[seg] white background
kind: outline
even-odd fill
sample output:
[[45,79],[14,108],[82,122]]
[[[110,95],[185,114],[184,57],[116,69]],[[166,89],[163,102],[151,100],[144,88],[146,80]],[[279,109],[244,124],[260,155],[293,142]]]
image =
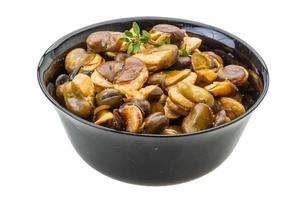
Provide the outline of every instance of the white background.
[[[295,1],[216,1],[187,1],[141,0],[137,2],[127,0],[119,1],[61,1],[18,1],[10,0],[0,2],[0,69],[0,120],[0,199],[132,199],[224,199],[300,199],[300,133],[299,129],[300,121],[299,57],[300,53],[299,8]],[[76,29],[95,23],[116,18],[145,15],[184,18],[205,23],[222,28],[238,36],[247,42],[259,52],[269,67],[271,83],[267,97],[253,115],[237,147],[228,159],[218,168],[204,177],[179,185],[163,187],[150,187],[131,185],[114,180],[99,173],[84,163],[72,147],[52,106],[40,91],[36,78],[36,69],[40,58],[45,50],[59,38]]]

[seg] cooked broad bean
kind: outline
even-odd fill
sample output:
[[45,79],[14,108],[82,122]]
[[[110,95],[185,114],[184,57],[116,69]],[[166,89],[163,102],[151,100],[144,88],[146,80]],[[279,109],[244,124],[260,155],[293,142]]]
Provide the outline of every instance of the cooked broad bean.
[[222,81],[227,80],[228,80],[235,84],[236,85],[240,86],[241,85],[247,81],[249,73],[248,72],[244,67],[236,65],[229,65],[225,67],[218,73],[218,79]]
[[194,132],[200,131],[211,127],[213,124],[213,113],[210,107],[206,104],[202,103],[197,103],[191,110],[191,111],[187,117],[183,120],[182,124],[182,128],[185,133]]
[[[238,60],[231,54],[219,49],[210,49],[203,37],[191,36],[182,29],[168,24],[157,24],[149,32],[135,28],[122,32],[100,31],[90,34],[86,39],[86,48],[75,48],[68,52],[65,56],[63,73],[47,85],[47,91],[71,112],[98,125],[122,131],[126,131],[138,134],[142,133],[172,135],[196,132],[227,123],[244,114],[255,102],[262,89],[263,84],[260,76],[256,72],[253,65],[250,69]],[[203,38],[206,47],[201,46]]]
[[146,118],[145,117],[144,125],[144,129],[145,133],[152,134],[158,134],[166,128],[169,124],[169,120],[164,114],[160,112],[155,112],[157,113],[153,113]]

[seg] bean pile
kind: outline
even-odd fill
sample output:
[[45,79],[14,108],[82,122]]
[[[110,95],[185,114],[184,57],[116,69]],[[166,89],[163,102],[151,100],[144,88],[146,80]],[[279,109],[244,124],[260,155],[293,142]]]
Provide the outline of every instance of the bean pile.
[[64,67],[66,72],[59,75],[53,82],[48,84],[47,88],[59,102],[74,114],[101,126],[134,133],[161,134],[178,134],[195,132],[226,123],[242,115],[255,102],[247,92],[254,88],[253,83],[259,83],[259,78],[257,74],[241,64],[233,62],[225,65],[224,59],[228,59],[223,54],[217,51],[201,51],[202,38],[189,36],[184,30],[172,25],[164,24],[158,24],[149,31],[141,30],[135,22],[133,28],[124,32],[100,31],[90,34],[86,40],[86,48],[75,48],[66,54]]

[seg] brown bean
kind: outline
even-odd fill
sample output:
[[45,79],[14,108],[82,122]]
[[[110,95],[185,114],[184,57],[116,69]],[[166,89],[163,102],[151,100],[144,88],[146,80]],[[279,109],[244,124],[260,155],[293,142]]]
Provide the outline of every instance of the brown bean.
[[173,135],[183,133],[183,131],[181,127],[182,126],[176,125],[171,125],[169,126],[162,131],[161,134],[168,135]]
[[234,94],[238,91],[237,87],[229,81],[228,80],[220,82],[216,81],[209,85],[205,86],[205,89],[210,92],[215,96],[228,96]]
[[242,85],[248,78],[249,73],[248,72],[244,67],[236,65],[227,65],[229,66],[225,66],[218,74],[218,80],[225,81],[223,80],[228,80],[235,84],[236,85]]
[[230,120],[226,115],[226,111],[224,110],[222,110],[218,112],[215,116],[214,126],[218,126],[230,121]]
[[113,128],[117,130],[125,130],[125,124],[124,120],[121,115],[119,111],[119,109],[114,109],[113,112],[113,116],[114,116],[112,120],[109,121],[108,127]]
[[113,119],[114,115],[109,111],[107,110],[103,110],[98,113],[94,123],[98,125],[104,124]]
[[141,131],[141,128],[143,120],[143,115],[141,111],[137,106],[130,104],[124,104],[124,106],[120,107],[119,111],[121,116],[125,123],[126,129],[126,131],[137,133]]
[[221,97],[219,101],[220,107],[226,111],[226,115],[232,120],[238,117],[244,113],[246,112],[246,111],[243,105],[239,102],[231,98],[225,97]]
[[183,115],[185,116],[189,114],[189,110],[176,104],[168,97],[166,101],[166,106],[173,112],[178,114]]
[[222,58],[213,52],[211,51],[207,51],[203,52],[204,55],[205,53],[206,57],[207,55],[211,63],[211,68],[215,68],[216,71],[218,71],[223,68],[223,62]]
[[191,70],[189,69],[185,69],[183,70],[176,70],[168,71],[166,74],[164,85],[166,87],[170,86],[171,85],[175,85],[173,84],[177,83],[187,77],[191,72]]
[[180,114],[173,112],[175,111],[170,110],[168,106],[166,105],[164,106],[164,110],[165,116],[169,119],[176,119],[180,117]]
[[93,108],[90,102],[85,98],[80,90],[80,89],[76,84],[72,82],[69,82],[65,84],[63,93],[64,95],[64,101],[67,109],[73,113],[81,117],[86,118],[91,114]]
[[115,77],[114,78],[114,83],[120,83],[130,81],[136,79],[145,66],[143,62],[137,58],[131,57],[130,57],[125,60],[125,62],[124,67],[119,71],[117,73]]
[[143,52],[132,55],[135,57],[140,59],[147,67],[149,71],[156,71],[170,67],[176,62],[178,47],[175,45],[170,44],[166,44],[156,48],[151,48]]
[[182,128],[185,133],[188,133],[200,131],[211,127],[213,124],[213,114],[211,108],[207,105],[202,103],[198,103],[192,108],[188,116],[186,116],[182,123]]
[[123,61],[123,62],[131,55],[129,55],[125,53],[117,53],[115,57],[115,61]]
[[144,129],[145,133],[152,134],[157,134],[159,133],[166,128],[169,124],[169,120],[164,114],[160,112],[156,112],[148,116],[145,120]]
[[72,81],[74,78],[79,72],[81,68],[81,66],[77,66],[79,67],[75,67],[72,71],[69,76],[69,80]]
[[183,95],[181,93],[178,89],[177,87],[173,87],[169,90],[168,94],[170,98],[174,103],[183,107],[183,108],[190,109],[193,107],[194,107],[195,103],[188,99]]
[[119,90],[124,94],[125,94],[129,91],[139,90],[139,89],[143,87],[144,83],[147,81],[149,74],[147,68],[142,61],[137,58],[131,57],[130,57],[125,60],[125,64],[123,68],[118,72],[114,79],[114,87]]
[[82,74],[84,72],[93,72],[97,67],[105,62],[104,58],[102,58],[99,54],[95,54],[95,56],[91,61],[86,64],[83,64],[82,68],[81,66],[81,70]]
[[96,68],[97,72],[99,73],[110,82],[112,82],[115,78],[116,74],[123,68],[124,64],[124,62],[112,61],[108,61]]
[[127,98],[126,103],[127,104],[134,105],[138,107],[142,112],[144,116],[150,115],[149,114],[151,111],[151,103],[150,105],[149,101],[145,100],[133,99],[128,100]]
[[97,31],[99,32],[95,32],[89,35],[86,41],[88,49],[95,53],[100,53],[106,51],[110,51],[114,52],[118,51],[121,47],[122,43],[119,39],[119,38],[122,34],[121,32],[101,31]]
[[193,70],[196,72],[202,69],[210,69],[212,66],[211,62],[209,58],[206,54],[199,52],[195,52],[194,54],[193,52],[191,59]]
[[174,67],[171,68],[173,69],[177,69],[181,70],[182,69],[186,69],[191,67],[191,58],[189,57],[184,57],[178,56],[177,59],[176,64],[175,62]]
[[164,72],[156,72],[158,73],[154,73],[149,76],[147,84],[152,85],[158,85],[162,87],[163,88],[165,88],[164,83],[165,85],[166,73]]
[[159,32],[168,33],[170,34],[171,43],[177,44],[184,40],[183,39],[183,38],[185,34],[184,30],[178,28],[178,27],[168,24],[159,24],[157,25],[156,25],[151,29],[150,33],[153,33],[157,31]]
[[58,76],[55,82],[55,87],[58,87],[60,85],[64,84],[64,83],[69,81],[69,76],[66,74],[62,74]]
[[93,60],[96,55],[96,54],[89,52],[82,48],[76,48],[74,49],[68,53],[65,59],[65,68],[68,73],[71,73],[75,68],[80,67],[89,63]]
[[103,105],[110,105],[112,107],[116,107],[120,106],[123,102],[123,98],[122,94],[118,90],[110,88],[106,89],[105,89],[96,95],[95,100],[96,98],[96,103],[98,106]]
[[162,90],[159,86],[155,85],[149,85],[139,90],[140,93],[147,99],[151,102],[158,101],[161,97],[164,94]]
[[198,84],[201,85],[206,85],[211,83],[216,80],[217,76],[217,74],[214,70],[210,69],[204,69],[197,71],[198,79]]
[[186,98],[191,101],[195,103],[199,103],[200,102],[205,103],[210,106],[213,106],[214,104],[214,97],[206,90],[202,88],[188,83],[181,82],[177,84],[178,91]]
[[151,113],[160,112],[164,114],[165,113],[164,109],[164,105],[163,105],[159,102],[152,102],[151,105]]
[[196,37],[191,37],[185,36],[187,37],[184,37],[182,45],[181,44],[181,49],[185,49],[187,52],[191,53],[198,49],[200,46],[202,42],[202,40],[200,38]]

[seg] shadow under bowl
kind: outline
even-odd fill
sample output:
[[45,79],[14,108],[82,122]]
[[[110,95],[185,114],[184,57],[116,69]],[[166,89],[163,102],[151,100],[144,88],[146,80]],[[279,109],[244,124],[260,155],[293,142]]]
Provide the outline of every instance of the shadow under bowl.
[[[38,68],[38,79],[40,87],[48,99],[54,106],[74,147],[79,154],[87,163],[100,172],[115,179],[130,183],[145,185],[167,185],[180,183],[200,177],[211,171],[221,164],[230,154],[236,145],[252,113],[262,101],[267,92],[269,81],[268,71],[264,62],[257,52],[246,43],[237,37],[220,29],[197,22],[179,19],[154,17],[137,17],[133,18],[126,18],[103,22],[82,28],[67,35],[55,42],[45,53],[41,59]],[[229,123],[199,132],[172,136],[168,135],[159,135],[133,134],[110,129],[105,127],[98,126],[71,113],[58,103],[48,92],[46,88],[47,84],[60,73],[63,68],[64,58],[68,51],[76,47],[85,47],[85,40],[90,33],[102,30],[120,31],[129,30],[133,21],[138,22],[143,29],[147,29],[157,24],[165,23],[174,25],[184,29],[190,34],[199,36],[203,39],[202,46],[205,49],[220,49],[225,52],[230,53],[239,59],[248,67],[255,71],[260,77],[262,81],[262,90],[258,96],[255,103],[249,108],[245,114]]]

